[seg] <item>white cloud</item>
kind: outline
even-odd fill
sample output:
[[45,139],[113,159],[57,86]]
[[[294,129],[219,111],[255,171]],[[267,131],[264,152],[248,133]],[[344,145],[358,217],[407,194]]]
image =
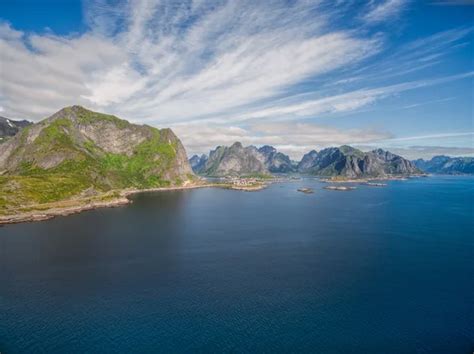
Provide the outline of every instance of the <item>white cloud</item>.
[[413,160],[421,158],[427,160],[428,160],[435,156],[443,155],[457,157],[463,157],[474,156],[474,147],[461,147],[439,146],[424,146],[414,145],[412,146],[404,147],[400,147],[390,148],[390,151],[394,153],[402,156],[408,159]]
[[189,155],[207,153],[219,145],[229,145],[238,140],[246,145],[271,145],[295,159],[300,159],[303,154],[313,149],[320,149],[331,146],[337,146],[345,144],[360,144],[385,140],[391,137],[390,133],[367,129],[341,129],[310,123],[286,122],[272,122],[274,123],[256,124],[242,128],[234,126],[212,125],[213,126],[199,124],[191,125],[181,125],[174,128],[188,149]]
[[231,109],[283,94],[289,87],[311,77],[325,74],[339,68],[361,61],[379,50],[381,45],[376,38],[364,37],[353,31],[329,30],[328,19],[331,11],[317,2],[295,2],[292,6],[277,1],[257,3],[249,1],[207,2],[180,3],[151,0],[135,0],[109,5],[106,0],[86,2],[86,17],[92,30],[73,38],[50,35],[31,35],[14,30],[6,24],[1,24],[0,37],[1,63],[2,84],[0,94],[6,110],[11,115],[39,119],[68,104],[78,103],[97,109],[113,111],[136,121],[184,120],[223,113]]
[[364,15],[363,19],[367,22],[372,23],[377,23],[391,19],[396,18],[399,14],[407,4],[409,2],[406,0],[385,0],[372,5],[368,12]]
[[[384,54],[387,36],[372,33],[355,15],[353,23],[335,24],[337,19],[358,2],[304,1],[230,1],[102,0],[85,0],[85,20],[90,28],[84,34],[60,37],[50,34],[39,35],[21,32],[4,23],[0,23],[0,102],[7,117],[39,120],[68,105],[81,104],[92,109],[115,114],[135,122],[174,127],[191,152],[204,152],[219,144],[229,144],[236,140],[254,144],[274,144],[295,155],[307,149],[349,143],[364,143],[390,136],[385,132],[366,132],[355,129],[344,130],[299,122],[304,118],[351,112],[373,105],[385,98],[402,92],[473,76],[469,73],[440,78],[414,81],[398,80],[396,84],[389,84],[388,79],[399,78],[442,61],[445,53],[455,50],[473,29],[453,29],[420,39]],[[366,23],[375,24],[399,16],[409,1],[387,0],[370,3],[364,16]],[[381,54],[375,62],[368,61],[375,54]]]

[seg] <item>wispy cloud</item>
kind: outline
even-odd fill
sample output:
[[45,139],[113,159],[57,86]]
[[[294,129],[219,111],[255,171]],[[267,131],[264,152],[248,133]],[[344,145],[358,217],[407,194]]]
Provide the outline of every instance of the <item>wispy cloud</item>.
[[[92,109],[113,113],[135,122],[174,127],[189,150],[201,152],[216,144],[228,144],[236,140],[254,144],[272,143],[291,151],[333,144],[369,142],[392,136],[385,132],[312,126],[302,120],[324,116],[335,116],[369,108],[386,98],[408,91],[472,77],[472,72],[422,79],[415,80],[410,76],[442,62],[447,54],[463,46],[473,28],[456,28],[434,34],[394,48],[387,45],[387,34],[380,33],[375,25],[398,17],[411,3],[399,0],[372,1],[363,5],[353,2],[272,0],[259,2],[247,0],[183,1],[159,0],[85,0],[84,13],[89,28],[85,33],[62,37],[49,33],[41,35],[19,31],[0,21],[0,104],[6,116],[38,120],[67,105],[81,104]],[[345,10],[355,15],[343,23],[336,20],[349,17]],[[279,133],[275,127],[284,127]],[[312,133],[303,134],[302,129]]]
[[403,9],[407,6],[408,2],[407,0],[383,0],[385,1],[377,2],[373,1],[369,6],[369,11],[362,17],[366,22],[373,23],[379,23],[388,19],[393,19],[397,17]]
[[446,133],[436,134],[422,135],[406,137],[392,138],[391,141],[410,141],[417,140],[430,139],[449,138],[456,137],[473,136],[474,138],[474,132],[461,132],[459,133]]
[[271,145],[295,159],[300,159],[301,155],[312,149],[321,149],[328,146],[336,146],[344,144],[357,144],[373,142],[389,139],[391,135],[386,132],[367,129],[342,129],[311,123],[274,122],[262,124],[254,124],[242,127],[235,126],[194,124],[177,126],[175,130],[186,143],[190,154],[198,154],[205,153],[219,145],[226,145],[230,142],[238,141],[248,145]]
[[442,155],[459,157],[474,156],[474,147],[461,147],[439,146],[432,146],[412,145],[407,147],[398,147],[390,148],[390,151],[404,157],[412,160],[421,158],[427,160],[433,158],[431,157]]

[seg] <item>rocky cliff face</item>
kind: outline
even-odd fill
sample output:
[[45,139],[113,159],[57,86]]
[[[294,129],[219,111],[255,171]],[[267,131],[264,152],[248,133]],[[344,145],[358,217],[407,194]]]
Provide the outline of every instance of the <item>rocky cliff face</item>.
[[413,161],[416,166],[423,171],[428,173],[441,174],[474,174],[474,157],[457,157],[439,156],[435,156],[430,160],[426,160],[420,159]]
[[266,145],[258,149],[258,152],[264,156],[264,163],[269,172],[274,173],[286,173],[295,171],[289,156],[277,151],[274,147]]
[[253,146],[243,147],[239,141],[228,147],[224,146],[220,146],[210,152],[209,157],[203,169],[202,173],[209,176],[216,176],[237,175],[239,176],[257,174],[267,174],[268,170],[265,166],[265,159],[263,155],[258,152],[257,148]]
[[208,157],[208,156],[204,154],[200,156],[197,155],[193,155],[189,161],[190,164],[193,171],[198,174],[202,173],[205,167]]
[[18,131],[27,126],[32,124],[32,123],[26,120],[16,121],[18,120],[13,120],[3,117],[0,116],[0,142],[7,137],[10,137],[15,135],[19,132]]
[[225,176],[229,175],[240,176],[262,174],[267,175],[273,173],[284,173],[293,171],[294,169],[288,156],[281,153],[271,146],[264,146],[258,149],[254,146],[250,146],[244,147],[239,141],[228,147],[224,146],[220,146],[210,152],[209,157],[205,155],[199,156],[193,156],[190,160],[193,170],[197,173],[210,176]]
[[73,191],[79,192],[83,189],[91,188],[102,190],[131,187],[144,188],[181,184],[193,176],[185,151],[180,141],[170,129],[158,129],[144,125],[135,125],[114,116],[91,111],[79,106],[65,108],[39,123],[26,127],[17,135],[0,145],[0,171],[5,176],[21,176],[63,179],[68,181]]
[[322,150],[318,153],[314,150],[304,156],[298,166],[298,172],[324,176],[340,176],[348,178],[375,177],[381,177],[391,175],[408,175],[422,172],[409,161],[399,156],[383,150],[379,149],[366,153],[349,146],[342,146],[338,148],[329,148]]

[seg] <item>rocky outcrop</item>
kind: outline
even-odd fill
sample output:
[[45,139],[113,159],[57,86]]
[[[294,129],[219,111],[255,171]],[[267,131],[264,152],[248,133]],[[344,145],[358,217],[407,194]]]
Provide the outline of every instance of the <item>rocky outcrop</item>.
[[347,178],[382,177],[394,175],[402,176],[421,173],[421,171],[411,162],[399,156],[380,149],[375,150],[365,153],[359,150],[349,146],[342,146],[338,148],[334,147],[321,150],[319,153],[314,150],[305,155],[298,165],[298,172],[330,177],[339,176]]
[[421,170],[427,173],[440,174],[474,174],[474,157],[457,157],[439,156],[435,156],[431,160],[427,160],[419,159],[412,162]]
[[4,139],[15,135],[23,128],[27,126],[32,124],[33,123],[26,120],[24,120],[18,121],[3,117],[0,116],[0,142]]

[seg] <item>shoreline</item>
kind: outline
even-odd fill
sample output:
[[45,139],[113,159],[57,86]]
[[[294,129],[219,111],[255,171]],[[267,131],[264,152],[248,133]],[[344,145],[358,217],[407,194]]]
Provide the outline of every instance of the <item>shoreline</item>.
[[126,189],[118,191],[111,191],[98,196],[95,198],[102,198],[118,192],[116,197],[111,196],[111,200],[77,199],[73,199],[57,202],[66,204],[66,206],[54,206],[42,210],[46,205],[36,205],[30,206],[31,208],[38,207],[38,209],[24,212],[19,212],[14,214],[0,215],[0,227],[5,225],[29,222],[45,221],[60,216],[67,216],[80,213],[86,211],[94,210],[104,208],[111,208],[123,206],[133,203],[130,197],[137,194],[145,193],[194,189],[201,188],[222,188],[241,191],[257,191],[266,188],[266,184],[255,186],[234,186],[226,184],[212,183],[204,183],[202,184],[191,184],[180,186],[151,188],[145,189]]
[[419,178],[428,177],[428,174],[415,174],[411,175],[395,175],[376,177],[349,178],[320,178],[320,181],[326,183],[357,183],[361,184],[372,183],[380,181],[405,181],[414,178]]
[[[276,180],[266,182],[260,182],[254,185],[238,185],[230,183],[190,183],[179,186],[150,188],[146,189],[127,189],[110,191],[91,198],[76,199],[72,199],[51,203],[51,207],[43,204],[32,205],[26,207],[33,209],[30,211],[25,211],[12,214],[0,215],[0,227],[5,225],[48,220],[60,216],[66,216],[97,209],[118,207],[127,205],[133,202],[130,198],[135,194],[167,191],[184,190],[202,188],[220,188],[239,191],[245,191],[249,192],[258,191],[267,188],[270,183],[279,182]],[[413,175],[409,176],[388,176],[376,178],[346,179],[332,179],[330,178],[320,179],[321,182],[328,183],[349,183],[367,184],[377,181],[406,180],[410,178],[424,177],[428,175]],[[342,188],[336,187],[334,188],[324,188],[334,190],[342,190]],[[104,200],[102,199],[110,197],[110,199]]]

